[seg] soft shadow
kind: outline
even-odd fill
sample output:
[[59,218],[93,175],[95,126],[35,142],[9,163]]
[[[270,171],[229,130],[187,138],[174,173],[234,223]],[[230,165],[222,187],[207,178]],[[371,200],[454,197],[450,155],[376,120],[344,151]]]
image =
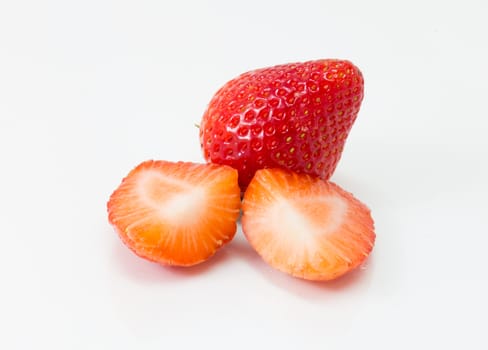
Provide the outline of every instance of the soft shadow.
[[242,234],[238,236],[229,248],[229,253],[237,255],[248,263],[257,272],[269,282],[279,288],[299,297],[307,299],[319,299],[330,296],[331,294],[363,288],[369,282],[373,268],[373,254],[360,266],[354,270],[332,281],[310,281],[294,277],[273,268],[266,264],[245,239]]
[[234,239],[229,245],[228,249],[228,253],[235,257],[242,259],[249,263],[254,264],[264,264],[261,258],[254,250],[243,235],[240,225],[238,231]]
[[331,281],[313,281],[296,278],[276,270],[271,270],[261,269],[260,272],[272,283],[281,289],[285,290],[294,295],[308,300],[311,299],[320,299],[327,298],[334,294],[339,293],[351,292],[357,289],[362,289],[369,282],[370,268],[358,267],[358,268],[338,278]]
[[113,259],[118,268],[129,278],[140,282],[149,283],[172,282],[204,274],[215,268],[232,257],[232,254],[228,252],[230,243],[220,249],[211,257],[207,260],[197,265],[187,267],[169,266],[164,266],[154,262],[149,261],[139,257],[128,248],[124,244],[119,238],[115,237],[112,239],[113,251]]
[[360,288],[364,288],[364,284],[369,282],[373,268],[373,255],[363,265],[343,276],[332,281],[310,281],[297,278],[288,275],[269,266],[262,259],[254,250],[247,241],[239,227],[236,237],[229,243],[217,251],[215,255],[204,262],[194,266],[186,267],[164,266],[140,258],[127,248],[115,234],[111,241],[113,252],[113,260],[115,264],[127,278],[142,283],[171,283],[194,278],[198,278],[210,274],[214,270],[234,259],[238,259],[246,262],[260,275],[271,284],[296,296],[310,300],[329,298],[333,293]]

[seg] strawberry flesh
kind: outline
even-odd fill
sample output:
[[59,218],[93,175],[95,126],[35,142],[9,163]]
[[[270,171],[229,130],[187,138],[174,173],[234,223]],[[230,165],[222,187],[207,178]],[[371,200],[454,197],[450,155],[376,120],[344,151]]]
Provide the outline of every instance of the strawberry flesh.
[[240,208],[240,191],[237,180],[237,171],[229,167],[212,164],[199,164],[180,162],[176,163],[150,160],[142,163],[132,170],[113,193],[107,204],[109,220],[124,243],[138,255],[146,259],[165,265],[189,266],[199,263],[209,258],[218,249],[234,237]]
[[370,210],[352,195],[333,183],[304,174],[299,174],[281,169],[265,169],[257,171],[244,196],[242,224],[243,232],[252,246],[268,264],[295,277],[311,280],[332,280],[352,270],[361,264],[371,252],[375,241],[374,225]]

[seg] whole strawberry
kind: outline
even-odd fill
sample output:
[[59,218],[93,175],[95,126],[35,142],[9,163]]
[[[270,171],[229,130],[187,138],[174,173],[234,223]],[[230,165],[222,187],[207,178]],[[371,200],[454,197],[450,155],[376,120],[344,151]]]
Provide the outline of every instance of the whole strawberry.
[[229,165],[238,170],[240,188],[244,191],[257,170],[263,168],[283,168],[299,173],[306,173],[326,180],[332,175],[340,158],[348,134],[357,116],[363,97],[363,78],[360,70],[349,61],[333,59],[324,59],[313,61],[281,65],[247,72],[228,82],[215,94],[203,116],[200,126],[200,140],[205,159],[210,162]]

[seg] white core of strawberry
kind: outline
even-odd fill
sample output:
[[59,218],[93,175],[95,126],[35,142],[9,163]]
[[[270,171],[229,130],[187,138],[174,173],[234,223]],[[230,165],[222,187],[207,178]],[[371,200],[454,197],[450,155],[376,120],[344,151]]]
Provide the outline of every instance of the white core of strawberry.
[[150,169],[138,174],[139,178],[137,182],[140,191],[146,192],[146,195],[153,195],[158,186],[167,188],[170,187],[182,190],[186,189],[190,189],[193,187],[187,182],[183,180],[177,178],[173,176],[167,176],[163,174],[157,169]]
[[317,233],[316,228],[311,225],[310,221],[297,210],[298,209],[286,201],[280,201],[271,207],[267,216],[270,218],[269,224],[272,231],[278,236],[276,242],[287,246],[289,245],[293,247],[301,247],[305,250],[313,250],[315,243],[315,237]]
[[169,222],[173,222],[178,225],[185,224],[192,225],[193,219],[198,218],[204,206],[206,195],[206,190],[202,187],[191,185],[188,183],[170,176],[165,176],[157,171],[145,171],[141,176],[138,182],[138,192],[142,201],[148,204],[163,218]]
[[160,208],[160,214],[166,218],[171,222],[172,221],[178,222],[179,224],[184,223],[191,224],[192,219],[196,218],[204,206],[203,204],[205,200],[205,190],[198,187],[193,188],[193,189],[178,193],[173,195],[166,200]]
[[[268,227],[272,235],[270,244],[265,245],[269,248],[265,253],[271,259],[278,257],[286,257],[286,261],[282,261],[288,266],[293,266],[295,271],[300,271],[306,263],[314,265],[324,259],[322,247],[328,236],[336,234],[342,224],[348,209],[347,201],[338,196],[331,196],[327,197],[318,197],[294,199],[277,199],[261,217],[264,221],[260,224]],[[333,251],[337,249],[329,249]]]

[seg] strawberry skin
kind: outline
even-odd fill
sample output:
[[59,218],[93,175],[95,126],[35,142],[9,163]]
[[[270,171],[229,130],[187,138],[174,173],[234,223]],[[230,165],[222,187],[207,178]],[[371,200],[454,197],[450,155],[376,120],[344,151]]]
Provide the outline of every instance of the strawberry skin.
[[374,223],[369,209],[352,195],[333,183],[305,174],[299,174],[281,169],[263,169],[257,171],[244,194],[242,224],[243,232],[250,243],[266,263],[277,269],[296,277],[311,280],[330,280],[345,274],[360,265],[369,255],[375,242]]
[[123,242],[135,253],[145,259],[165,265],[190,266],[206,260],[235,236],[236,224],[240,209],[240,191],[237,179],[237,171],[227,166],[221,166],[214,164],[200,164],[149,160],[140,164],[129,173],[111,196],[107,204],[109,222],[113,225]]
[[228,82],[215,94],[203,116],[200,126],[200,141],[204,157],[209,162],[230,165],[239,171],[239,183],[243,192],[257,169],[278,167],[327,179],[332,175],[341,156],[345,141],[358,113],[363,97],[363,78],[360,70],[349,61],[333,59],[323,59],[309,62],[286,64],[247,72]]

